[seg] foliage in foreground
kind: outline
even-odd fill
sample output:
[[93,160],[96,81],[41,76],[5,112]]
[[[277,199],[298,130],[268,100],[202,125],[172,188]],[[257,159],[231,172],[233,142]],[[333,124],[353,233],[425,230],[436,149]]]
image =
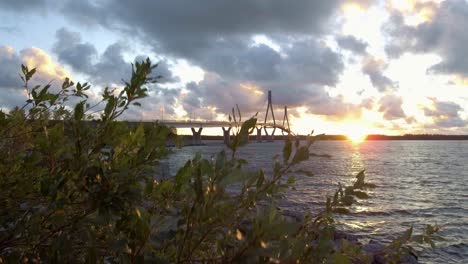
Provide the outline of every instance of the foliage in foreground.
[[[155,124],[141,124],[137,126],[115,121],[132,105],[139,106],[138,99],[147,96],[147,85],[158,80],[149,77],[155,67],[147,60],[134,65],[131,78],[120,91],[106,88],[99,103],[103,108],[96,113],[95,107],[88,104],[86,92],[91,86],[65,80],[59,91],[52,92],[49,85],[29,88],[28,84],[36,71],[23,66],[22,76],[29,98],[26,105],[7,114],[0,112],[0,263],[37,262],[81,263],[112,262],[209,263],[216,262],[369,263],[374,259],[357,244],[336,236],[332,213],[345,213],[356,198],[367,198],[366,188],[372,187],[364,182],[364,172],[358,174],[356,184],[339,190],[328,199],[324,211],[315,217],[307,215],[301,219],[284,216],[275,205],[278,195],[295,181],[290,172],[297,165],[313,156],[308,152],[315,138],[311,136],[304,146],[292,138],[286,139],[281,162],[275,161],[271,174],[246,168],[247,161],[235,156],[236,150],[247,143],[248,134],[256,125],[255,117],[239,124],[230,147],[232,156],[222,151],[209,160],[197,155],[182,167],[174,178],[159,181],[155,176],[160,160],[168,155],[166,143],[175,136],[169,128]],[[404,245],[412,238],[410,230],[379,253],[384,259],[397,261],[409,249]],[[71,107],[64,102],[78,97],[78,102]],[[431,241],[429,235],[417,238],[424,241]]]

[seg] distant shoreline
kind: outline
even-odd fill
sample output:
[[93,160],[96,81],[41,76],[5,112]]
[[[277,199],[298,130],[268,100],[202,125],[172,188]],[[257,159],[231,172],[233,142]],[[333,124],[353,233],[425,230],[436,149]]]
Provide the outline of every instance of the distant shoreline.
[[[379,141],[409,140],[415,141],[418,140],[468,140],[468,135],[402,135],[398,136],[378,135],[368,135],[366,140]],[[348,140],[348,138],[344,135],[323,135],[321,140]],[[202,135],[202,140],[223,140],[223,136],[214,136]],[[275,140],[282,140],[285,136],[279,135],[275,136]],[[256,135],[251,135],[249,139],[253,142],[256,141]],[[180,135],[183,137],[189,139],[193,136],[190,135]],[[306,137],[300,134],[299,138],[303,139]],[[262,139],[266,141],[266,137]]]

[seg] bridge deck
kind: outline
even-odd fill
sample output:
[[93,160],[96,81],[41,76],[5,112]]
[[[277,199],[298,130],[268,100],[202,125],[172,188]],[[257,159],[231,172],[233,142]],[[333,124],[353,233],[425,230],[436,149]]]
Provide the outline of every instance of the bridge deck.
[[[143,122],[158,122],[162,124],[166,125],[170,127],[180,128],[184,128],[215,127],[227,127],[232,126],[233,122],[223,121],[213,121],[193,120],[158,120],[154,121],[140,121]],[[285,131],[289,130],[282,125],[281,126],[282,121],[278,121],[276,124],[269,122],[264,123],[262,122],[257,123],[257,127],[262,126],[260,127],[277,128]]]

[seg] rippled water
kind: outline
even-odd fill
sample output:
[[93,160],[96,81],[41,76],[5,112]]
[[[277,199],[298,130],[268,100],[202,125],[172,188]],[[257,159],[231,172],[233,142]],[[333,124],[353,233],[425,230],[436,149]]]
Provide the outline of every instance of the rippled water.
[[[315,157],[300,166],[315,173],[314,177],[297,176],[296,190],[288,191],[284,206],[297,211],[316,211],[323,206],[327,195],[332,195],[339,183],[348,185],[354,182],[354,174],[365,168],[367,181],[376,184],[378,187],[369,192],[371,199],[361,200],[352,207],[353,214],[338,217],[342,228],[359,236],[363,242],[370,239],[386,242],[413,225],[416,232],[421,232],[426,224],[438,224],[443,226],[441,234],[445,240],[436,242],[437,250],[420,249],[420,262],[425,263],[468,263],[468,141],[368,141],[357,145],[344,141],[321,141],[313,145],[312,152],[319,154],[330,154],[331,158]],[[282,151],[283,141],[272,143],[251,143],[239,152],[240,156],[250,161],[253,166],[267,169],[272,166],[272,158]],[[210,142],[205,146],[187,147],[177,150],[170,158],[171,173],[175,173],[175,169],[198,152],[205,156],[209,157],[223,148],[222,144]]]

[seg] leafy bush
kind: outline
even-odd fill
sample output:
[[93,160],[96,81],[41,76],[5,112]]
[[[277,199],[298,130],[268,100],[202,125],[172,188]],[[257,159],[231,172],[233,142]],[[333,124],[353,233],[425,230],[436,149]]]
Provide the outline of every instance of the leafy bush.
[[[161,125],[148,123],[135,125],[116,120],[132,105],[139,106],[138,100],[147,96],[147,85],[158,80],[150,75],[156,67],[148,60],[132,65],[132,76],[120,91],[106,88],[98,105],[90,106],[87,99],[88,84],[75,83],[67,78],[58,91],[52,92],[50,85],[28,88],[35,71],[22,66],[22,77],[29,98],[23,108],[16,108],[7,114],[0,111],[0,263],[39,262],[79,263],[114,262],[202,263],[211,262],[291,262],[366,263],[372,261],[373,256],[363,251],[358,244],[337,236],[332,215],[336,213],[346,213],[355,198],[368,198],[363,189],[372,187],[364,182],[364,172],[359,173],[353,186],[341,188],[327,201],[325,210],[317,216],[305,215],[301,220],[285,215],[274,205],[279,193],[295,182],[290,169],[312,156],[308,151],[317,137],[311,135],[304,146],[290,136],[285,142],[282,161],[275,161],[272,174],[268,175],[262,170],[246,170],[247,161],[236,156],[236,150],[247,143],[247,137],[256,124],[256,119],[252,118],[242,123],[233,115],[237,129],[229,146],[232,156],[221,150],[213,159],[205,159],[198,155],[184,165],[172,179],[158,180],[155,176],[160,160],[168,155],[167,141],[176,137],[172,130]],[[403,254],[401,251],[411,235],[411,231],[380,253],[387,259],[394,259]],[[418,240],[431,241],[429,236],[419,236]]]

